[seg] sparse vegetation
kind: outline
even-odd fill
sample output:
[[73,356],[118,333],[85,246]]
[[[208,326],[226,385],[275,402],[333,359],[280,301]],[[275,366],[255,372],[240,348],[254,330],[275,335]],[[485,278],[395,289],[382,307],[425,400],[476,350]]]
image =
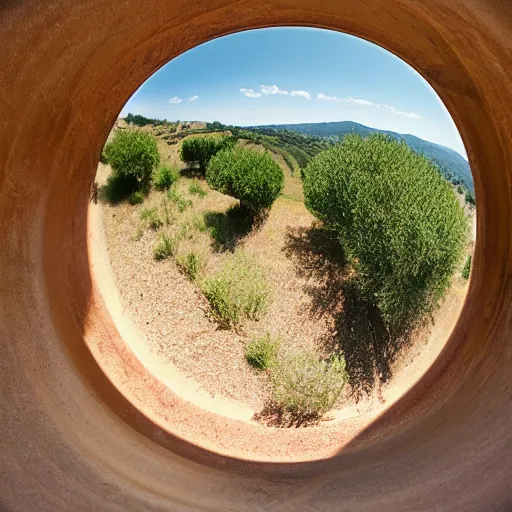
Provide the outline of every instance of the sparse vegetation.
[[468,280],[470,276],[471,269],[472,257],[471,255],[468,255],[461,273],[463,278],[466,280]]
[[271,293],[270,288],[260,268],[243,252],[239,251],[225,259],[224,265],[217,273],[204,279],[201,285],[204,294],[210,304],[212,316],[222,327],[236,327],[243,323],[245,319],[258,319],[266,312],[270,299]]
[[140,213],[140,220],[145,222],[148,226],[154,230],[157,230],[164,224],[158,214],[157,210],[154,208],[144,208]]
[[271,403],[282,415],[284,420],[298,423],[318,419],[331,409],[339,397],[345,385],[347,378],[344,359],[340,356],[334,356],[326,360],[321,358],[314,352],[310,350],[303,350],[283,354],[276,361],[271,370]]
[[242,147],[237,147],[232,149],[224,149],[212,158],[207,169],[207,182],[213,188],[223,193],[239,199],[241,205],[252,213],[257,214],[263,210],[270,208],[282,190],[284,182],[283,172],[268,153],[262,153]]
[[168,189],[168,197],[176,206],[179,212],[182,213],[189,207],[192,205],[192,201],[186,198],[174,188]]
[[180,176],[178,169],[168,164],[161,164],[153,174],[153,183],[155,187],[159,190],[168,190],[179,180]]
[[199,232],[206,232],[208,228],[205,221],[204,215],[198,214],[196,214],[191,220],[193,228],[197,230]]
[[206,263],[203,256],[197,252],[192,251],[182,255],[178,256],[177,261],[178,265],[191,281],[195,282],[203,270]]
[[304,192],[308,209],[327,224],[338,231],[342,245],[352,260],[355,271],[355,282],[368,305],[370,318],[378,310],[388,328],[395,330],[407,328],[433,311],[448,288],[450,280],[462,257],[468,234],[467,220],[450,187],[428,159],[413,152],[403,143],[382,135],[373,135],[366,139],[354,135],[346,137],[342,143],[318,155],[309,163],[304,172]]
[[204,189],[198,180],[193,180],[190,184],[188,189],[190,194],[198,195],[201,198],[206,196],[207,194],[206,190]]
[[165,196],[162,201],[162,208],[164,221],[166,225],[169,225],[173,223],[174,217],[169,208],[168,201],[168,200]]
[[149,190],[152,174],[160,160],[157,144],[155,136],[150,133],[135,129],[116,131],[112,141],[107,144],[104,151],[107,159],[113,171],[114,176],[128,183],[133,187],[130,191],[139,190],[146,192]]
[[134,241],[138,241],[142,238],[144,231],[144,226],[143,224],[139,224],[136,229],[132,237],[133,242]]
[[165,233],[160,233],[159,238],[154,248],[153,253],[155,259],[159,261],[163,260],[171,256],[175,255],[178,247],[179,241],[179,237],[175,235],[173,236],[169,235]]
[[279,338],[274,338],[268,333],[263,336],[253,338],[246,344],[244,352],[245,352],[245,357],[249,365],[259,370],[266,370],[272,367],[276,362],[278,352],[281,341]]

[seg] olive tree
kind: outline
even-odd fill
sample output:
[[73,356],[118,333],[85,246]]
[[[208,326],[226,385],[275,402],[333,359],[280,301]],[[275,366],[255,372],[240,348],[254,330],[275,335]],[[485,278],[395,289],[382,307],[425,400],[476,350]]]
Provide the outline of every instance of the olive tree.
[[440,175],[430,160],[414,152],[404,143],[383,135],[377,134],[364,139],[357,135],[349,135],[341,143],[315,156],[304,170],[303,182],[306,206],[314,215],[338,231],[341,244],[353,263],[357,286],[366,303],[377,307],[388,328],[404,328],[423,318],[434,310],[448,288],[450,281],[462,258],[468,235],[467,220],[450,186]]
[[235,142],[231,137],[219,137],[211,135],[207,136],[189,137],[183,141],[180,150],[180,157],[182,161],[189,163],[197,163],[202,174],[206,173],[206,168],[211,158],[222,149],[224,148],[233,146]]
[[113,178],[124,183],[126,188],[140,189],[145,191],[149,188],[153,171],[158,166],[160,159],[156,139],[151,133],[137,129],[117,130],[112,141],[107,144],[104,150],[106,159],[111,166],[113,171]]
[[283,172],[279,166],[269,154],[242,147],[235,147],[222,150],[211,159],[207,169],[206,178],[210,187],[240,200],[240,205],[255,215],[271,207],[273,203],[282,191],[284,180]]

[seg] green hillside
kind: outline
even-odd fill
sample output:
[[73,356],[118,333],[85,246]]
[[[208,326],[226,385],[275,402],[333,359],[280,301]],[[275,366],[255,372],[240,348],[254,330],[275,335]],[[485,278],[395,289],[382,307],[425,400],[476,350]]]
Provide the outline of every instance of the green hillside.
[[[317,146],[322,146],[318,139],[328,142],[335,142],[338,138],[350,133],[356,133],[364,137],[376,132],[384,133],[396,138],[404,140],[413,150],[430,158],[439,167],[442,174],[455,185],[464,184],[474,195],[474,184],[469,164],[459,153],[444,146],[429,142],[415,136],[388,131],[374,129],[351,121],[344,121],[340,122],[310,123],[256,126],[249,128],[261,134],[282,138],[287,139],[290,132],[313,138]],[[300,144],[300,139],[291,144],[310,153]]]

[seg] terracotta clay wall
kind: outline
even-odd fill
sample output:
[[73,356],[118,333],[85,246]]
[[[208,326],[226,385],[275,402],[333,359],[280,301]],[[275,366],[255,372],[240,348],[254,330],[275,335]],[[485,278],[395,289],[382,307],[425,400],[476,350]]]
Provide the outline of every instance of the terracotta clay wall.
[[[512,282],[511,278],[512,140],[512,4],[507,0],[264,0],[256,2],[227,0],[3,0],[0,9],[0,511],[280,511],[512,511]],[[479,211],[478,240],[470,289],[464,311],[441,356],[419,383],[345,450],[319,464],[294,465],[250,462],[225,456],[218,457],[175,436],[169,436],[119,392],[116,380],[133,378],[129,371],[107,378],[83,341],[88,333],[105,342],[119,338],[96,291],[87,251],[87,197],[103,143],[124,102],[145,79],[175,56],[207,40],[243,29],[279,25],[306,25],[344,31],[378,43],[414,66],[436,89],[453,116],[465,142],[474,174]],[[333,65],[343,66],[342,56],[333,55]]]

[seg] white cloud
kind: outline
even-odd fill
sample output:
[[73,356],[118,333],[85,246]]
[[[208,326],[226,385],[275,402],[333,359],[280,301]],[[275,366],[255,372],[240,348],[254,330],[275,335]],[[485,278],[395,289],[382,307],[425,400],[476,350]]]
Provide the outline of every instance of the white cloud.
[[188,100],[189,102],[193,102],[199,99],[199,95],[195,95],[191,97]]
[[241,88],[240,91],[246,96],[250,98],[258,98],[262,96],[262,93],[255,91],[251,88]]
[[324,94],[324,93],[320,93],[317,95],[317,99],[319,100],[328,101],[332,101],[336,102],[340,101],[338,97],[334,96],[329,96]]
[[425,118],[422,116],[416,113],[412,112],[408,112],[403,114],[405,118],[406,117],[412,119],[420,120],[424,120]]
[[287,95],[290,93],[286,90],[284,90],[280,89],[277,85],[261,85],[259,88],[260,92],[265,95],[273,95],[278,94],[283,95]]
[[178,104],[182,103],[183,100],[180,98],[176,96],[175,96],[170,99],[169,98],[169,103],[172,104]]
[[349,98],[344,98],[343,102],[344,101],[350,103],[363,105],[368,106],[375,106],[379,107],[378,105],[372,102],[367,100],[354,98],[352,97],[347,97]]
[[394,107],[389,105],[383,104],[379,104],[366,100],[362,99],[358,99],[351,97],[342,99],[346,102],[350,103],[373,107],[386,110],[393,114],[416,120],[424,120],[424,117],[414,112],[401,111]]
[[311,100],[311,94],[308,92],[304,90],[292,90],[290,94],[291,94],[291,96],[299,97],[303,97],[309,100],[310,98]]

